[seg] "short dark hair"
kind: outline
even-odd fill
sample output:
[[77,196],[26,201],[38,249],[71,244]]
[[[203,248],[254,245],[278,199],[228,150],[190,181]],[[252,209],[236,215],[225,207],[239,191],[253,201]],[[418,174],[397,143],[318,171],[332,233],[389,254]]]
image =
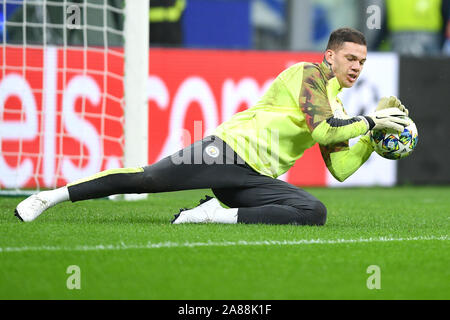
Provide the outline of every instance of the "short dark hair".
[[338,50],[342,46],[344,42],[351,42],[366,46],[367,46],[366,40],[364,34],[356,29],[350,28],[340,28],[333,31],[330,36],[326,50]]

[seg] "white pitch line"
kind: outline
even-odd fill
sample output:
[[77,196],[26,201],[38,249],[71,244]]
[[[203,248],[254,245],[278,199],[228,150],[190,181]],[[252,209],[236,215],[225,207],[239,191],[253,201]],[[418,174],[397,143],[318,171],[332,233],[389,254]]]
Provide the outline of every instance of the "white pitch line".
[[104,245],[80,245],[71,247],[65,246],[34,246],[12,247],[0,247],[0,253],[17,252],[55,251],[105,251],[122,250],[145,249],[174,248],[210,247],[255,246],[282,246],[287,245],[291,246],[317,244],[349,244],[360,243],[383,242],[421,241],[437,240],[438,241],[445,241],[449,240],[448,236],[421,236],[417,237],[397,238],[384,237],[374,238],[344,239],[332,239],[328,240],[322,239],[279,240],[251,241],[239,240],[241,241],[226,241],[216,242],[212,241],[204,242],[167,242],[136,244],[127,244],[123,243]]

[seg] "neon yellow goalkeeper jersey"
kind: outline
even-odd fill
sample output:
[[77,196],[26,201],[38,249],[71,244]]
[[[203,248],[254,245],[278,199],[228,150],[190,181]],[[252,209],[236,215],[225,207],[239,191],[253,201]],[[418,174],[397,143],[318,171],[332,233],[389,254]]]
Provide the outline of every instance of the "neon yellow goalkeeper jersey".
[[[367,133],[367,126],[362,117],[351,117],[347,116],[340,101],[337,96],[341,89],[338,81],[325,59],[321,64],[301,62],[294,65],[285,70],[276,78],[263,96],[255,105],[244,111],[236,114],[229,120],[221,124],[214,133],[224,141],[257,172],[275,178],[286,172],[303,154],[305,150],[319,142],[325,162],[332,173],[344,179],[358,168],[368,157],[373,150],[366,136],[362,141],[355,155],[351,155],[349,163],[349,155],[348,139]],[[344,153],[340,152],[341,157],[333,159],[333,152],[346,151],[344,157]],[[346,163],[340,163],[344,158]],[[346,168],[352,162],[351,168]]]

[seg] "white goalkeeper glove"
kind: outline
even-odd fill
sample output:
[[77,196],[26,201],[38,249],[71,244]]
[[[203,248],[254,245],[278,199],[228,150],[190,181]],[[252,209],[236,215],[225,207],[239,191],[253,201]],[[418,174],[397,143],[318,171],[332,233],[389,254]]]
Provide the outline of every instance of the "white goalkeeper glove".
[[398,98],[394,96],[389,96],[391,97],[385,97],[381,98],[379,102],[375,111],[378,111],[389,108],[397,108],[401,111],[405,113],[406,116],[408,116],[409,112],[408,110],[401,102]]
[[403,132],[405,126],[408,126],[410,123],[410,121],[404,118],[406,114],[397,108],[388,108],[377,111],[369,116],[364,116],[367,122],[369,130],[380,130],[385,129],[389,131]]

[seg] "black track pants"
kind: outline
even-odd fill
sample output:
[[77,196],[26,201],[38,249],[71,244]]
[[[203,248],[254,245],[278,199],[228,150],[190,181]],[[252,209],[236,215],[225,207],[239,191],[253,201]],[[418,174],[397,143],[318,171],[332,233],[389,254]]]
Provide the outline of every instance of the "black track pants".
[[68,185],[69,194],[72,201],[77,201],[103,197],[115,194],[138,193],[153,193],[210,188],[219,200],[231,208],[238,208],[238,222],[247,223],[318,225],[326,224],[326,207],[317,199],[307,192],[281,180],[271,178],[260,174],[255,171],[238,156],[229,146],[216,136],[209,136],[152,165],[141,168],[108,170],[76,183]]

